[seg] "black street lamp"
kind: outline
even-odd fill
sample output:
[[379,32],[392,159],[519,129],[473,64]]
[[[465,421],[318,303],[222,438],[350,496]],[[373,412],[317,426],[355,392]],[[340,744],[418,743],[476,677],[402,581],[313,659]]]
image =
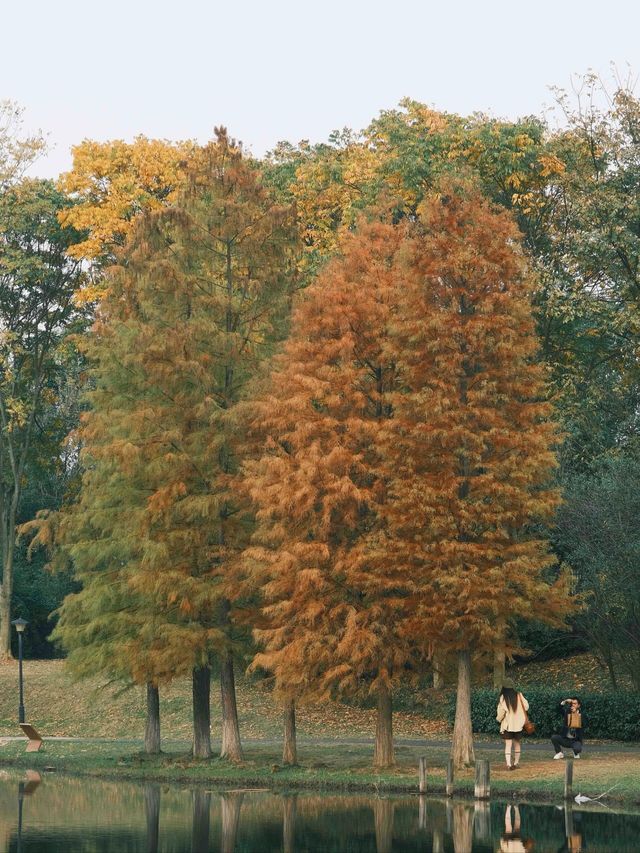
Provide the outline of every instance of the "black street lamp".
[[22,636],[26,626],[28,625],[28,622],[21,617],[19,617],[10,623],[15,627],[18,634],[19,652],[19,723],[25,723],[25,713],[23,697],[23,640]]

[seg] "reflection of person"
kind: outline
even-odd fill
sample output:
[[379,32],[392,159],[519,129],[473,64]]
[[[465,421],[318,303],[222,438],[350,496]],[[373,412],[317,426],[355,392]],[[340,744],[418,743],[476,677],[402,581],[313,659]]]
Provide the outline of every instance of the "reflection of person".
[[574,828],[573,820],[573,816],[568,825],[565,819],[565,840],[563,845],[559,848],[558,853],[583,853],[586,849],[585,844],[579,823]]
[[555,750],[554,759],[562,759],[564,755],[561,748],[571,748],[575,758],[579,758],[583,748],[582,731],[582,716],[580,700],[576,696],[563,700],[560,705],[564,716],[562,734],[555,734],[550,737]]
[[570,801],[565,801],[564,812],[564,829],[565,841],[557,853],[583,853],[586,849],[581,828],[581,814],[574,815],[573,809]]
[[[499,853],[526,853],[534,849],[534,842],[530,839],[522,839],[520,831],[521,822],[519,809],[517,805],[513,805],[507,804],[505,812],[505,826],[504,833],[500,840]],[[511,814],[513,808],[513,820]]]
[[[529,704],[525,697],[514,689],[514,683],[510,680],[505,680],[497,706],[496,720],[500,723],[500,734],[505,743],[505,757],[507,768],[511,770],[518,768],[520,758],[522,733]],[[513,749],[513,763],[512,760],[512,747]]]
[[572,835],[566,838],[565,842],[561,848],[559,848],[558,853],[582,853],[585,849],[583,846],[582,834],[578,833],[573,833]]

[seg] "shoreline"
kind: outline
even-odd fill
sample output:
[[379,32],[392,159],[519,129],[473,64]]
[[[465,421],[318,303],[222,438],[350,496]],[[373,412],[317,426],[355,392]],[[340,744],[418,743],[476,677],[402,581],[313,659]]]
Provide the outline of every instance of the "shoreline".
[[[167,752],[152,756],[133,751],[131,742],[50,741],[40,753],[24,753],[24,739],[4,744],[0,753],[0,768],[37,771],[46,776],[61,775],[140,783],[160,783],[180,786],[207,787],[221,791],[240,788],[268,790],[277,793],[322,793],[392,795],[445,799],[445,757],[442,749],[424,744],[423,752],[428,754],[427,792],[419,794],[417,762],[412,754],[399,755],[395,767],[376,772],[371,766],[367,749],[353,747],[346,752],[338,742],[331,747],[316,748],[313,755],[305,754],[303,762],[296,766],[281,766],[272,747],[247,743],[243,763],[235,764],[219,758],[195,759],[183,752]],[[525,759],[517,774],[507,773],[493,754],[491,760],[491,798],[484,802],[511,801],[558,805],[567,802],[580,807],[572,798],[579,793],[594,797],[611,788],[604,804],[614,808],[640,810],[640,755],[628,755],[622,762],[619,754],[606,764],[595,756],[574,764],[574,782],[571,800],[564,801],[564,763]],[[475,770],[470,767],[455,774],[453,799],[474,801]]]

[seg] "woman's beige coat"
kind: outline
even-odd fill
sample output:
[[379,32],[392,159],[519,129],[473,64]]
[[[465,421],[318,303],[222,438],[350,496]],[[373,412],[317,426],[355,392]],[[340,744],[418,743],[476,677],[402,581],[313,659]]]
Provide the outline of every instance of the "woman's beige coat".
[[526,718],[522,705],[524,704],[524,709],[528,710],[529,704],[525,697],[519,693],[516,711],[512,711],[501,695],[497,707],[496,719],[500,724],[500,733],[507,731],[516,733],[522,731]]

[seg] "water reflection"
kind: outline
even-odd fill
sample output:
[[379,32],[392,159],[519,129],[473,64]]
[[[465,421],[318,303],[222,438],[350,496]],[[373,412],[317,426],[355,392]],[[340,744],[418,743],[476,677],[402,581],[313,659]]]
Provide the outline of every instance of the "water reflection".
[[504,817],[504,832],[500,841],[500,851],[504,851],[504,853],[527,853],[534,848],[534,841],[530,838],[523,838],[521,831],[521,818],[519,806],[516,804],[507,804]]
[[574,819],[573,807],[571,803],[567,803],[564,810],[565,820],[565,831],[566,841],[564,846],[560,849],[559,853],[581,853],[586,849],[581,829],[582,814],[577,814]]
[[640,815],[618,815],[607,810],[492,803],[434,799],[427,797],[382,797],[294,794],[280,796],[264,791],[238,791],[216,792],[200,787],[193,790],[148,783],[140,786],[85,779],[71,779],[30,773],[26,778],[10,777],[0,778],[0,853],[53,853],[57,851],[176,853],[187,851],[194,853],[294,853],[298,851],[319,851],[326,853],[393,853],[397,851],[423,851],[435,853],[580,853],[588,849],[592,853],[630,853],[638,850]]
[[295,829],[297,806],[297,795],[286,795],[282,797],[283,805],[283,849],[284,853],[295,853]]
[[146,823],[146,836],[147,842],[146,847],[147,853],[158,853],[160,806],[160,785],[151,783],[153,784],[144,784],[144,799]]
[[41,773],[33,770],[27,770],[25,780],[21,780],[18,784],[18,813],[17,836],[17,851],[21,852],[22,846],[22,833],[23,811],[24,798],[32,795],[42,781]]

